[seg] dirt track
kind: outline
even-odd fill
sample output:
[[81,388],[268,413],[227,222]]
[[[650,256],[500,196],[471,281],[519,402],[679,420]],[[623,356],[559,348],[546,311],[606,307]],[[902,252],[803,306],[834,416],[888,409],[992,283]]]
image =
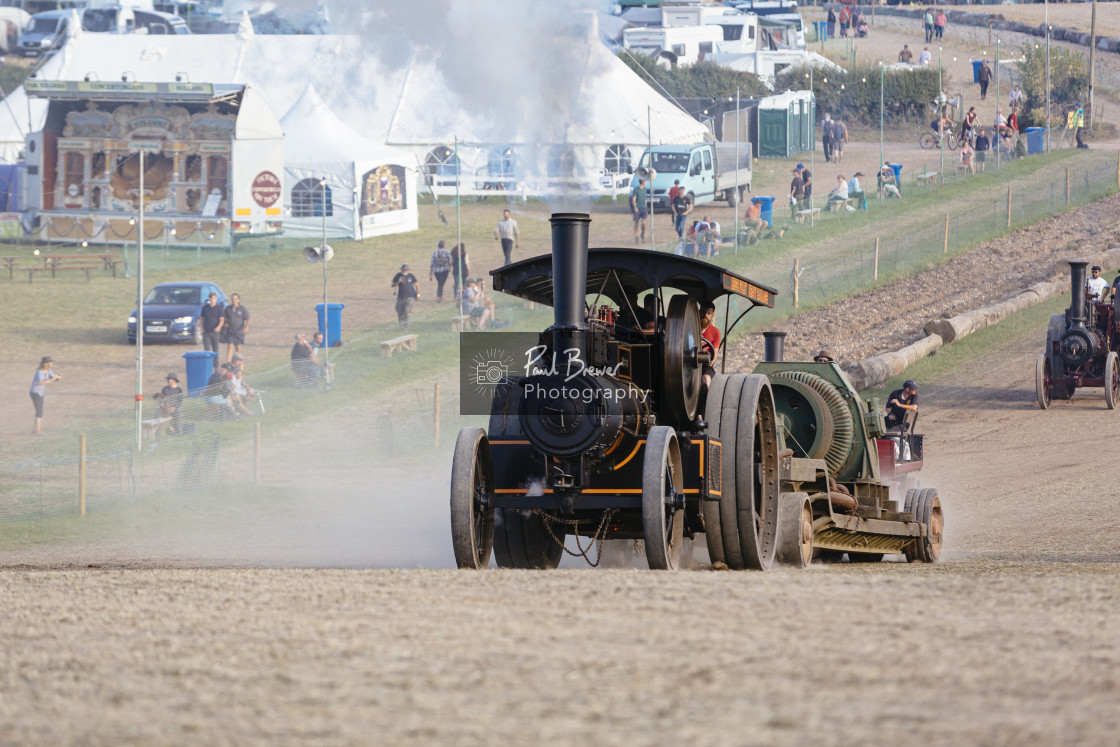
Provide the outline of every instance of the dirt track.
[[[0,589],[0,743],[370,743],[666,743],[667,737],[697,744],[848,744],[852,743],[1113,744],[1120,725],[1120,506],[1114,465],[1085,463],[1085,443],[1114,444],[1102,399],[1091,392],[1043,413],[1033,403],[1034,334],[969,365],[950,386],[923,391],[929,458],[924,482],[939,486],[947,511],[945,559],[939,565],[817,566],[805,572],[737,573],[561,570],[553,573],[371,570],[246,569],[275,557],[306,565],[326,563],[445,565],[450,560],[443,465],[393,464],[412,489],[390,482],[367,488],[378,466],[356,461],[352,477],[335,478],[336,498],[314,488],[325,476],[311,471],[299,485],[309,497],[271,537],[253,525],[262,517],[231,508],[208,528],[132,537],[113,546],[94,544],[0,553],[6,583]],[[350,490],[366,507],[344,515],[339,506]],[[210,548],[187,555],[183,545],[201,536]]]

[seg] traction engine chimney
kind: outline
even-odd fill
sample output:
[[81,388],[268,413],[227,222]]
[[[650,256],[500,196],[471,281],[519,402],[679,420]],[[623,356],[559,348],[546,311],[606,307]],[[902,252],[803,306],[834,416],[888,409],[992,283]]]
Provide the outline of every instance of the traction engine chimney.
[[574,348],[579,350],[580,359],[586,361],[586,337],[587,327],[585,319],[587,261],[590,215],[578,213],[555,213],[550,218],[552,234],[552,270],[554,307],[553,344],[556,355],[562,356],[564,351]]

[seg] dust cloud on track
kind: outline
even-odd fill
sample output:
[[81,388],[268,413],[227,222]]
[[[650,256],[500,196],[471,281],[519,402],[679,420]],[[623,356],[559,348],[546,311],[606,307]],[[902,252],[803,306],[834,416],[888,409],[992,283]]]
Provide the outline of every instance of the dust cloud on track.
[[[366,743],[374,733],[381,743],[534,744],[547,740],[623,744],[664,743],[667,736],[697,744],[994,743],[1113,743],[1120,724],[1120,502],[1112,459],[1115,417],[1092,389],[1043,413],[1033,402],[1033,366],[1039,335],[1027,335],[960,369],[948,385],[923,389],[927,461],[923,482],[939,488],[947,511],[945,551],[941,564],[831,565],[766,573],[609,571],[501,572],[367,569],[382,564],[411,565],[409,550],[433,563],[450,556],[445,497],[447,464],[435,459],[408,464],[408,480],[370,480],[374,463],[330,484],[335,494],[319,493],[320,519],[288,504],[289,519],[256,536],[236,514],[210,525],[229,524],[225,554],[192,552],[185,538],[177,561],[151,562],[139,537],[120,544],[115,553],[98,546],[0,552],[4,583],[0,590],[0,729],[9,743]],[[366,568],[259,568],[283,545],[288,566],[315,557]],[[339,500],[362,494],[367,508],[332,517]]]

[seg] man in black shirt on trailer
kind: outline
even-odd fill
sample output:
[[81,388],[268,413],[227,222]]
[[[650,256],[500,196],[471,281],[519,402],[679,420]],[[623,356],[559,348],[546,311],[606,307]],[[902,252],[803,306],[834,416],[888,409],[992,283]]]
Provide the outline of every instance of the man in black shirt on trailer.
[[904,431],[907,412],[916,412],[918,408],[918,386],[914,380],[906,380],[902,389],[895,390],[889,395],[885,423],[888,430],[896,428]]

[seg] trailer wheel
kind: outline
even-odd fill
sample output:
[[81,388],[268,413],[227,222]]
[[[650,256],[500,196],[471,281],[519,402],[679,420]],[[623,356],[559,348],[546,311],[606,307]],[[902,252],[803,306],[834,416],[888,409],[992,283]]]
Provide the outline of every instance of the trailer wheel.
[[904,510],[912,513],[916,521],[922,523],[926,530],[925,536],[914,539],[903,552],[909,562],[921,562],[932,563],[938,560],[942,544],[943,516],[939,496],[935,487],[925,489],[908,491]]
[[776,562],[798,568],[809,567],[813,558],[813,522],[811,504],[805,492],[782,493],[779,501]]
[[1118,365],[1118,354],[1114,351],[1110,351],[1107,356],[1105,364],[1105,399],[1108,409],[1116,409],[1118,403],[1120,403],[1120,365]]
[[1045,410],[1049,409],[1052,401],[1051,396],[1051,365],[1049,359],[1045,353],[1041,353],[1036,362],[1035,378],[1036,384],[1036,396],[1040,409]]
[[450,511],[454,555],[459,568],[483,569],[487,567],[494,542],[494,510],[488,506],[486,501],[493,484],[493,474],[490,447],[484,431],[480,428],[464,428],[459,433],[454,452],[451,481]]
[[742,189],[739,187],[734,187],[726,191],[726,199],[729,206],[733,208],[738,207],[742,200]]
[[654,426],[647,438],[643,465],[642,496],[643,533],[646,557],[651,570],[677,570],[679,563],[683,539],[684,517],[684,504],[678,505],[678,496],[683,497],[683,474],[679,449],[674,429],[667,426]]

